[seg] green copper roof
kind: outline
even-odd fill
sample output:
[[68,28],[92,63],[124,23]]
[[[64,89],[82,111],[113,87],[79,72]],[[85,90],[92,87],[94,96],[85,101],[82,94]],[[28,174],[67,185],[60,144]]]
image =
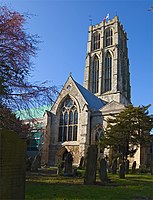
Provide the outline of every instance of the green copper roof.
[[23,110],[19,111],[16,112],[16,117],[19,118],[21,119],[19,120],[26,120],[34,118],[42,118],[44,114],[45,110],[50,110],[52,106],[50,105],[48,106],[43,106],[36,108],[31,108],[27,110]]

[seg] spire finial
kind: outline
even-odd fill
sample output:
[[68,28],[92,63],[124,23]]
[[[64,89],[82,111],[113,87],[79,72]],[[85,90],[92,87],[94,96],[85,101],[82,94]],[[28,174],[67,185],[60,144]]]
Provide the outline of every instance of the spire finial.
[[72,77],[72,72],[70,72],[69,75],[69,77]]

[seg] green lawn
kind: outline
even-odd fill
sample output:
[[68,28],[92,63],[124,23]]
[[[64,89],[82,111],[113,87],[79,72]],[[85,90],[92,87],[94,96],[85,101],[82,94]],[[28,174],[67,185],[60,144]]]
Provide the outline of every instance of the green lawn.
[[116,199],[123,200],[153,200],[153,176],[149,175],[127,175],[125,180],[119,179],[117,175],[109,175],[110,180],[111,178],[111,182],[104,185],[100,184],[98,179],[96,185],[83,185],[83,178],[74,178],[62,177],[54,175],[50,175],[44,176],[41,175],[37,176],[28,176],[26,183],[26,200],[37,199],[37,200],[42,199],[47,200],[51,199],[58,200],[86,199],[89,200],[93,199],[98,200],[102,199],[103,200],[118,200]]

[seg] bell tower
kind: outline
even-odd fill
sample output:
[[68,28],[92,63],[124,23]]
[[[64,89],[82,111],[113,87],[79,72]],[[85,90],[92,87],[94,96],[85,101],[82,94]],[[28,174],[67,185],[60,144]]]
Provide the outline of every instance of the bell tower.
[[127,39],[127,35],[123,28],[122,24],[119,21],[118,17],[116,15],[112,20],[108,20],[108,23],[104,19],[101,23],[94,26],[93,25],[89,26],[87,47],[86,62],[85,70],[84,75],[84,87],[89,90],[93,93],[98,97],[107,102],[116,101],[125,105],[127,105],[131,102],[130,97],[130,80],[129,63],[128,56]]

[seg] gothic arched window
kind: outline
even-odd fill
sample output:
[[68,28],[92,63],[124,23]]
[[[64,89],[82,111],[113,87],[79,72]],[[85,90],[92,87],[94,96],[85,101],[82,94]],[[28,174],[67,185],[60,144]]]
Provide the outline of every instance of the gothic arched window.
[[92,63],[92,92],[94,93],[98,93],[99,87],[99,61],[97,56],[95,56]]
[[112,58],[110,53],[108,51],[105,58],[104,76],[104,92],[112,90],[111,89],[111,85],[112,77],[111,79],[112,73]]
[[59,142],[70,141],[77,141],[77,136],[78,118],[78,113],[76,105],[74,101],[69,97],[67,97],[65,101],[63,103],[61,107],[59,119],[59,131],[58,140]]
[[93,51],[100,48],[100,33],[96,32],[95,32],[92,37],[92,49],[91,47],[92,51]]
[[105,33],[105,45],[108,46],[109,46],[113,44],[113,33],[112,29],[107,29]]
[[95,134],[95,142],[100,142],[98,141],[102,139],[104,135],[103,134],[103,129],[100,127],[96,129]]

